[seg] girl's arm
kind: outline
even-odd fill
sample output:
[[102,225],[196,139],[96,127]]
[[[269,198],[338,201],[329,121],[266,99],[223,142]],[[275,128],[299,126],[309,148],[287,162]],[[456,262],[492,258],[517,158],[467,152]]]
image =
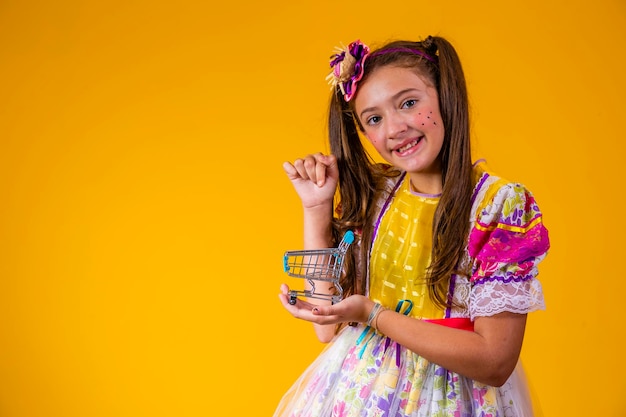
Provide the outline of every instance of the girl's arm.
[[526,315],[505,312],[489,317],[479,317],[474,322],[474,331],[456,329],[408,317],[393,311],[386,310],[379,313],[376,323],[379,331],[422,357],[447,369],[491,386],[500,386],[504,384],[513,371],[518,361],[525,331]]
[[[331,155],[325,155],[318,153],[294,161],[293,164],[285,161],[283,168],[291,181],[302,202],[303,207],[304,235],[304,249],[324,249],[333,246],[332,231],[333,201],[338,181],[338,170],[335,157]],[[315,331],[319,340],[323,342],[329,342],[334,335],[335,325],[314,324]],[[310,311],[317,305],[330,305],[330,301],[316,300],[316,304],[309,303],[298,299],[296,307]],[[319,281],[316,285],[316,292],[322,294],[331,294],[332,286]],[[279,297],[287,299],[289,290],[285,285]],[[310,289],[310,284],[305,280],[306,289]]]

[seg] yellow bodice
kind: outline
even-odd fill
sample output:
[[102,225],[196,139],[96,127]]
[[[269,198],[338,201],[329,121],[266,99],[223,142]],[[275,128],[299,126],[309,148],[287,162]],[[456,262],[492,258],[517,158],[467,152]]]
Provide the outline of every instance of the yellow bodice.
[[409,315],[416,318],[436,319],[444,317],[444,310],[431,302],[425,282],[426,271],[431,259],[433,217],[440,197],[423,195],[412,192],[410,188],[410,181],[407,174],[403,180],[382,217],[374,240],[370,262],[370,298],[388,308],[395,309],[399,301],[408,299],[412,301],[413,307]]

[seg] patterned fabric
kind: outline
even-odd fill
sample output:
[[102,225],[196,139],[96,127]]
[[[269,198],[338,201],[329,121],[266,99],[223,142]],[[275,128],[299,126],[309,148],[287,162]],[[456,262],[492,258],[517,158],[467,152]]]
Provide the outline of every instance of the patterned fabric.
[[471,279],[472,292],[469,307],[470,317],[489,316],[506,311],[523,314],[545,308],[540,282],[535,278],[538,273],[537,266],[544,258],[549,248],[548,230],[543,225],[541,213],[532,194],[520,184],[510,183],[489,173],[482,162],[477,166],[476,173],[480,175],[475,195],[480,204],[476,205],[468,245],[468,256],[474,260]]
[[[475,166],[476,186],[473,202],[470,231],[465,262],[472,262],[471,277],[452,276],[450,294],[457,304],[454,308],[446,310],[436,308],[424,293],[423,270],[428,263],[433,211],[437,201],[437,196],[417,195],[410,190],[408,179],[401,179],[401,184],[390,184],[389,201],[377,204],[381,211],[370,260],[369,297],[392,309],[404,300],[411,300],[413,307],[410,313],[412,317],[427,319],[450,318],[473,318],[508,311],[524,314],[545,307],[540,282],[536,279],[538,263],[544,258],[549,246],[547,232],[541,220],[541,214],[530,192],[520,185],[507,182],[488,173],[483,163]],[[477,382],[432,363],[386,337],[362,326],[344,328],[300,377],[282,399],[274,416],[295,417],[401,417],[405,416],[506,417],[532,416],[532,408],[520,364],[502,387],[492,387]]]

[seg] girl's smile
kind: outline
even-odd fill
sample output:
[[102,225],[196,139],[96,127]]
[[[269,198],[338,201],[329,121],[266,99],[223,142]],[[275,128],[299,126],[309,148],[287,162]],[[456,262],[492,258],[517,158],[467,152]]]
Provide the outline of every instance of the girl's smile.
[[[402,145],[393,150],[396,152],[401,156],[405,156],[415,151],[415,147],[421,142],[422,138],[421,136],[420,138],[413,140],[408,141],[407,145]],[[410,151],[412,152],[407,152]]]

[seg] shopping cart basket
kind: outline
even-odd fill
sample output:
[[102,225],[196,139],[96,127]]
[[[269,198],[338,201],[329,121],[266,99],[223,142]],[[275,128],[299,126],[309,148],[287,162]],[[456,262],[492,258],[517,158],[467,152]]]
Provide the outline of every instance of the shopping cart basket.
[[[298,296],[302,296],[310,298],[329,300],[334,304],[342,300],[343,296],[343,289],[339,283],[339,279],[343,269],[344,258],[349,246],[354,242],[354,235],[352,231],[347,231],[344,235],[338,247],[325,249],[312,250],[286,251],[283,260],[284,266],[284,270],[289,276],[303,278],[307,280],[311,288],[303,291],[291,290],[289,296],[289,304],[295,304]],[[334,294],[316,293],[315,281],[331,282],[336,290]]]

